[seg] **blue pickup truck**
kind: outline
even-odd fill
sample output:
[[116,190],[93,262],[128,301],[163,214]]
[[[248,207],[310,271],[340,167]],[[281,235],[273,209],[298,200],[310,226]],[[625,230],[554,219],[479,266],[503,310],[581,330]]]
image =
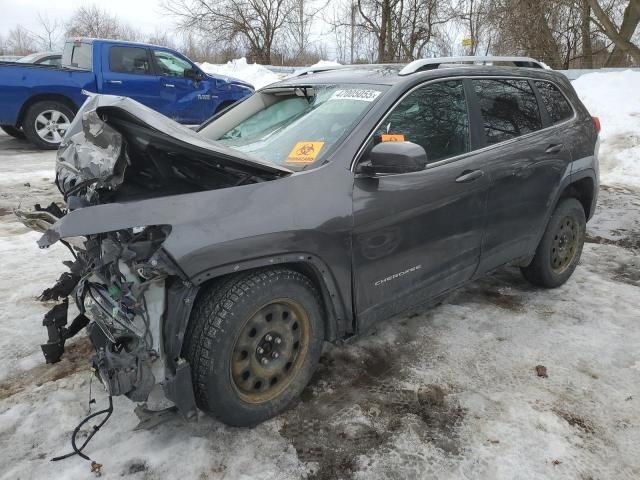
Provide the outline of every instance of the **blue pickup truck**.
[[13,63],[0,63],[0,128],[10,135],[18,137],[24,136],[40,149],[57,149],[76,112],[91,92],[129,97],[183,124],[198,125],[219,111],[253,92],[253,86],[236,79],[207,74],[186,57],[171,49],[153,45],[120,41],[82,38],[67,41],[64,48],[61,68]]

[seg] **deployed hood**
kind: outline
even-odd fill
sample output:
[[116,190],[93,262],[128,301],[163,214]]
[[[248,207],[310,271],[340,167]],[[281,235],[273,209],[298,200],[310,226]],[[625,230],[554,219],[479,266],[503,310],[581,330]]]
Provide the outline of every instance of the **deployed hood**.
[[[154,176],[150,170],[157,169],[158,177],[184,179],[189,180],[189,171],[195,171],[200,179],[217,172],[226,180],[235,174],[239,182],[243,178],[268,180],[291,174],[291,170],[256,158],[252,156],[209,140],[192,130],[129,98],[107,95],[95,95],[88,99],[77,114],[59,149],[56,167],[56,184],[65,197],[83,189],[117,189],[124,181],[127,170],[144,162],[144,174]],[[202,189],[210,189],[205,184]]]

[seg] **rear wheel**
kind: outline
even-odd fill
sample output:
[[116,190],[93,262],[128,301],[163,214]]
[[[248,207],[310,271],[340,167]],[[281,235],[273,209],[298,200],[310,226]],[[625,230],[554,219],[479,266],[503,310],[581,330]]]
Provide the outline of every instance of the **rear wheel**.
[[537,250],[534,258],[530,265],[521,269],[525,278],[535,285],[550,288],[555,288],[565,283],[573,273],[579,262],[585,239],[586,225],[585,211],[579,201],[574,198],[565,198],[560,201],[553,214]]
[[283,268],[253,271],[226,281],[202,295],[194,307],[185,339],[184,355],[192,367],[194,389],[198,406],[204,411],[228,424],[238,426],[251,426],[266,420],[282,412],[304,389],[317,365],[324,337],[322,311],[317,290],[307,277],[293,270]]
[[74,117],[74,113],[69,107],[62,103],[57,101],[42,101],[36,103],[29,108],[25,116],[22,126],[24,132],[28,140],[41,149],[57,149],[59,146]]
[[0,128],[1,129],[6,133],[11,136],[18,139],[24,139],[25,137],[24,132],[20,129],[14,126],[8,125],[2,125]]

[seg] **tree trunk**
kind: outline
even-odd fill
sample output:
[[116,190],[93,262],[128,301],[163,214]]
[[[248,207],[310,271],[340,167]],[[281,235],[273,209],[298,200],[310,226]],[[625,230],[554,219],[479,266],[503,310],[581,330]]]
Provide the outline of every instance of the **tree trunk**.
[[582,52],[581,67],[585,69],[594,69],[593,58],[593,54],[591,36],[591,9],[587,0],[582,0],[581,11],[581,25],[582,47]]
[[640,20],[640,0],[630,0],[628,5],[625,10],[622,24],[619,31],[613,22],[600,6],[597,0],[588,0],[590,6],[593,11],[602,31],[616,45],[606,64],[607,67],[624,66],[625,56],[630,55],[634,62],[640,65],[640,48],[632,43],[630,40]]

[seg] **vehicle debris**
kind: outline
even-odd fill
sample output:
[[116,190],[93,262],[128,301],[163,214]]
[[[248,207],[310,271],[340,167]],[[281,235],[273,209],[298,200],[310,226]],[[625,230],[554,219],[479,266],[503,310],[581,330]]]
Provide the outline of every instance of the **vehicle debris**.
[[535,368],[537,376],[543,378],[548,378],[547,369],[545,366],[541,365],[537,365]]

